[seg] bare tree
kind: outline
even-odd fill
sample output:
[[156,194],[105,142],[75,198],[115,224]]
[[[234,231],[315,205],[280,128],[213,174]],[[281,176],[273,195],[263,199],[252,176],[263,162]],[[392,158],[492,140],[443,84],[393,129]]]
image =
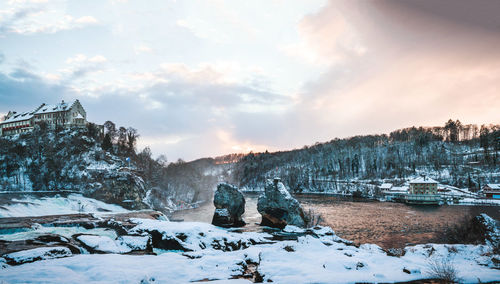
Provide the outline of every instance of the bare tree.
[[137,141],[139,137],[140,136],[138,132],[135,128],[129,127],[126,131],[127,141],[128,151],[131,153],[135,153],[135,148]]
[[111,139],[111,142],[114,143],[118,135],[118,130],[117,132],[116,125],[111,121],[107,121],[104,123],[104,127],[106,130],[106,134],[110,134],[109,135]]

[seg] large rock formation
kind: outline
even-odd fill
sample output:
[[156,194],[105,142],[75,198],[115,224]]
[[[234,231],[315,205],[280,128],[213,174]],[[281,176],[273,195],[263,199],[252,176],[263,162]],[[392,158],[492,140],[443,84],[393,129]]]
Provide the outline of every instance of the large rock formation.
[[242,216],[245,211],[245,200],[243,195],[241,191],[236,187],[232,185],[225,183],[220,183],[217,187],[214,197],[214,204],[216,208],[212,222],[213,225],[227,227],[237,227],[244,226],[245,222],[242,220]]
[[259,196],[257,207],[258,211],[262,216],[262,220],[261,225],[279,228],[283,228],[287,225],[293,225],[301,227],[305,227],[306,223],[305,216],[302,208],[300,204],[296,199],[292,197],[278,177],[273,180],[266,180],[265,188],[265,192]]

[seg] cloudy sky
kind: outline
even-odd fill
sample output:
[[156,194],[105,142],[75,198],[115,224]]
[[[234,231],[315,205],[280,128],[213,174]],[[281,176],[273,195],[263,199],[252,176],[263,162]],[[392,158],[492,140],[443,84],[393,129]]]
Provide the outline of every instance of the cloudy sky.
[[141,134],[140,148],[149,145],[155,155],[165,153],[170,161],[180,158],[187,160],[236,152],[292,149],[316,142],[360,134],[386,133],[394,129],[416,125],[442,125],[449,117],[467,123],[500,123],[500,1],[438,0],[388,1],[267,0],[257,1],[215,0],[193,1],[140,1],[110,0],[69,1],[13,0],[0,2],[0,115],[12,110],[22,111],[29,110],[44,102],[49,103],[79,99],[87,110],[88,120],[100,123],[110,119],[119,125],[136,127]]

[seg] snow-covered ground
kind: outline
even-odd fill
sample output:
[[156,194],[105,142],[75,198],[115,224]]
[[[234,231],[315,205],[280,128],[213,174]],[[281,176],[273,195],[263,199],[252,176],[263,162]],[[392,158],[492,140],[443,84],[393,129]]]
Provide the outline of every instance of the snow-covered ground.
[[459,203],[463,205],[495,205],[500,206],[500,200],[498,199],[482,199],[468,198],[464,198],[460,200],[459,199]]
[[108,204],[101,201],[85,197],[80,194],[70,194],[66,197],[60,196],[49,197],[25,196],[21,198],[14,198],[7,203],[0,206],[0,218],[9,217],[40,216],[81,213],[114,212],[129,212],[120,206],[112,204]]
[[74,235],[79,234],[91,234],[95,235],[106,236],[114,239],[118,237],[115,231],[105,228],[100,228],[86,229],[82,227],[63,227],[43,226],[38,224],[28,229],[26,229],[21,231],[17,230],[14,232],[9,232],[2,229],[3,234],[0,234],[0,240],[9,241],[15,241],[22,240],[33,239],[39,236],[51,234],[61,236],[66,238],[70,238]]
[[[68,252],[54,255],[45,250],[26,253],[27,257],[32,257],[34,253],[48,259],[16,266],[5,265],[0,271],[1,278],[8,283],[140,283],[188,283],[193,281],[220,280],[225,282],[233,278],[243,275],[248,267],[254,265],[266,283],[269,279],[275,283],[342,283],[365,282],[388,282],[407,281],[432,277],[429,271],[431,262],[449,262],[456,268],[461,281],[466,282],[491,281],[500,280],[500,273],[492,259],[500,256],[492,254],[492,247],[487,245],[453,245],[431,244],[406,247],[402,257],[390,256],[377,245],[367,244],[356,247],[341,239],[329,227],[320,227],[312,230],[312,234],[300,235],[297,240],[281,241],[269,241],[270,235],[265,233],[239,233],[202,223],[185,222],[181,223],[141,219],[133,219],[137,226],[131,229],[130,233],[140,233],[155,232],[160,234],[162,240],[175,239],[191,252],[165,251],[159,255],[87,254],[55,259]],[[85,237],[88,245],[115,247],[117,240]],[[295,227],[286,227],[285,232],[301,233],[306,231]],[[232,249],[232,244],[248,244],[239,249]],[[141,241],[140,236],[128,243],[136,243]],[[233,281],[245,283],[243,279]],[[15,255],[18,259],[25,254]]]

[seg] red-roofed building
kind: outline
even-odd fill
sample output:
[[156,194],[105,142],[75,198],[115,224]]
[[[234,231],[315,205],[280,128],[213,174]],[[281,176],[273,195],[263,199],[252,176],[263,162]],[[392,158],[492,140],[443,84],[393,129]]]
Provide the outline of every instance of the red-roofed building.
[[486,198],[495,199],[500,199],[500,184],[488,184],[483,187],[483,193]]

